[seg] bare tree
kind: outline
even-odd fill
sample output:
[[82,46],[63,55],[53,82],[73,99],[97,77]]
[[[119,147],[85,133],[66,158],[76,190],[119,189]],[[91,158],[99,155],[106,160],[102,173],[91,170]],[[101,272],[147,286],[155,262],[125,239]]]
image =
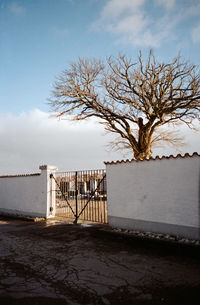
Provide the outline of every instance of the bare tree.
[[180,144],[180,138],[176,137],[169,132],[167,128],[159,133],[159,127],[168,124],[175,124],[183,122],[189,127],[192,128],[193,119],[200,118],[200,75],[196,66],[184,61],[178,56],[169,63],[162,62],[158,62],[150,50],[147,60],[144,61],[141,53],[135,63],[124,55],[120,55],[116,58],[110,57],[104,62],[94,59],[80,59],[76,62],[71,63],[68,69],[64,70],[54,85],[54,89],[50,103],[57,116],[64,116],[71,120],[84,120],[91,117],[97,117],[102,124],[104,124],[106,130],[119,136],[113,145],[118,148],[132,149],[134,159],[141,159],[150,158],[152,154],[152,146],[159,141],[166,141],[172,144]]

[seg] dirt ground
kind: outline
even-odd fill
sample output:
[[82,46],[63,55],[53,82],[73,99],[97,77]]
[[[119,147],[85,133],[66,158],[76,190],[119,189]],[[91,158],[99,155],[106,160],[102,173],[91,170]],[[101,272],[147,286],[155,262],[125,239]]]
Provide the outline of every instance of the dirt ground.
[[172,245],[166,243],[144,240],[112,233],[107,226],[99,225],[90,226],[69,224],[57,221],[36,223],[19,220],[12,220],[0,218],[0,304],[41,305],[83,304],[90,305],[120,305],[124,304],[143,305],[200,305],[200,271],[199,248],[190,246]]

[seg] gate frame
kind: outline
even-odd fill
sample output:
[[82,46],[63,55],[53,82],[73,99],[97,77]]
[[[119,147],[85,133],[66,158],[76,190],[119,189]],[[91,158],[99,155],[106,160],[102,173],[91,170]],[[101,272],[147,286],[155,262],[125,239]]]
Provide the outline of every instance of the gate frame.
[[[75,218],[73,222],[75,224],[77,224],[79,218],[86,208],[91,201],[93,196],[94,196],[97,191],[99,187],[106,177],[106,169],[104,174],[102,178],[101,179],[98,183],[96,187],[91,193],[88,200],[87,201],[84,206],[78,214],[78,173],[81,172],[85,172],[83,171],[74,171],[75,175],[75,212],[73,209],[65,195],[62,190],[60,186],[53,173],[50,174],[50,181],[54,180],[54,184],[58,186],[59,190],[70,209]],[[55,192],[56,194],[56,191]]]

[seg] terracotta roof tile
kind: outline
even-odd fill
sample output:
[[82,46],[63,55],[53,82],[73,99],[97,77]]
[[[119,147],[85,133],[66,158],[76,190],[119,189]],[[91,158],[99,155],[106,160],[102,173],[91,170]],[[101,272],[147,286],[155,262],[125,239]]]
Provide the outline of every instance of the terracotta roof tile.
[[167,159],[171,159],[184,158],[198,156],[200,157],[200,154],[196,153],[198,152],[193,152],[195,153],[189,154],[190,153],[180,154],[180,153],[176,155],[162,156],[158,156],[158,155],[154,157],[150,157],[152,158],[141,160],[143,159],[138,160],[134,159],[121,160],[113,161],[108,161],[103,163],[106,164],[113,164],[128,163],[146,161],[151,161]]

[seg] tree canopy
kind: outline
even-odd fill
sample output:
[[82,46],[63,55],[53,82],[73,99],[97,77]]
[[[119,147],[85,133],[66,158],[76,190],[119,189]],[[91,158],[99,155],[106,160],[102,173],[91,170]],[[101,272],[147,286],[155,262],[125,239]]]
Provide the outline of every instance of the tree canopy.
[[176,124],[182,122],[192,129],[194,118],[200,119],[200,74],[197,66],[191,64],[178,56],[170,62],[158,62],[150,50],[147,60],[144,60],[141,53],[135,61],[124,55],[120,55],[117,57],[110,57],[103,61],[96,59],[86,59],[80,58],[75,62],[70,63],[67,69],[65,69],[55,83],[50,102],[53,111],[55,111],[59,117],[63,116],[71,120],[84,120],[91,117],[97,117],[100,123],[104,124],[106,130],[118,136],[112,146],[120,150],[122,148],[131,150],[135,159],[141,159],[150,158],[152,154],[152,147],[159,141],[164,141],[173,144],[179,144],[181,139],[175,136],[166,129],[159,128],[167,124]]

